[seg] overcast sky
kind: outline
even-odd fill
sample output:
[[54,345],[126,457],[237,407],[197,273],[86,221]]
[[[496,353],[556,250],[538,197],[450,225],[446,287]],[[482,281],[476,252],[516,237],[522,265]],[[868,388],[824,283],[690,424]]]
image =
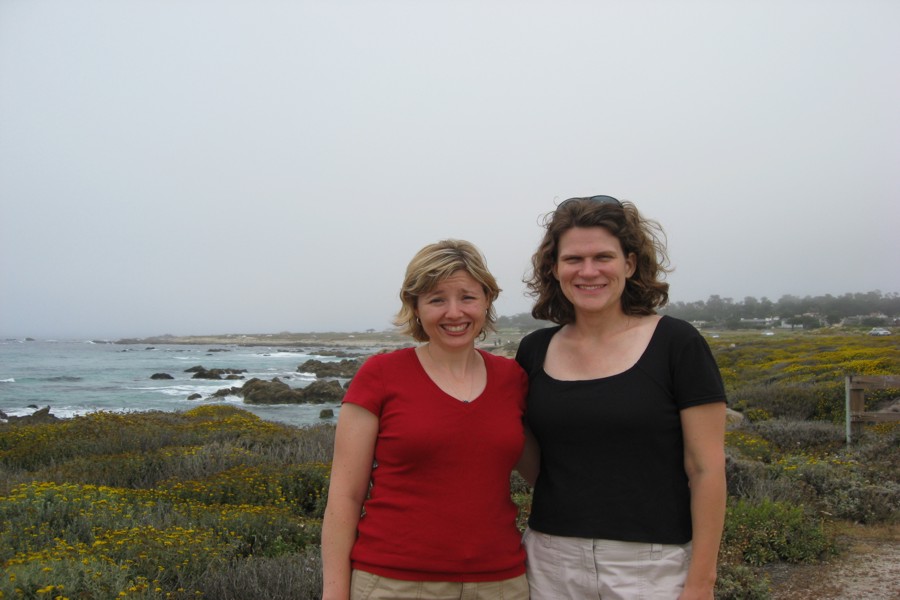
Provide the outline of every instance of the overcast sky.
[[669,277],[672,301],[704,300],[714,294],[735,299],[900,290],[900,3],[893,1],[544,1],[0,0],[0,337],[102,337],[386,329],[399,306],[397,294],[407,262],[421,246],[448,237],[469,239],[482,249],[502,288],[500,315],[530,311],[522,280],[542,232],[536,220],[567,196],[607,194],[630,200],[665,227],[674,272]]

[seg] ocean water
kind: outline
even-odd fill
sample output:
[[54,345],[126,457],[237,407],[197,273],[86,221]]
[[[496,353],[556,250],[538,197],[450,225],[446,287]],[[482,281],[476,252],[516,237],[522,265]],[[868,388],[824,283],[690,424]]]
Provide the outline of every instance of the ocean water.
[[[328,362],[341,359],[316,353],[327,349],[223,346],[158,345],[127,345],[74,341],[36,341],[0,340],[0,411],[10,416],[28,416],[38,408],[49,406],[52,415],[65,418],[97,411],[128,412],[153,410],[182,411],[207,404],[229,404],[241,407],[267,420],[302,426],[322,422],[319,416],[322,409],[331,408],[338,414],[339,404],[247,406],[238,395],[209,400],[211,394],[222,388],[239,387],[252,377],[268,380],[277,377],[292,387],[303,388],[316,380],[314,374],[297,372],[297,367],[310,358]],[[212,380],[192,379],[193,374],[184,370],[194,367],[247,369],[244,380]],[[366,356],[375,350],[365,348],[340,348],[348,352]],[[167,373],[175,379],[152,380],[154,373]],[[194,392],[203,395],[202,400],[187,400]]]

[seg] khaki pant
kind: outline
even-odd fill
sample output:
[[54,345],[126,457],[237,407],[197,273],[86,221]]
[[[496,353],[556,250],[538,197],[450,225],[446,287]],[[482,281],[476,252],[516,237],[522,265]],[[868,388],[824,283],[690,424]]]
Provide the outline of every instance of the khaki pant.
[[530,586],[531,600],[676,600],[683,588],[691,556],[691,544],[671,545],[553,536],[529,529],[525,533],[523,541],[527,552],[527,575]]
[[529,594],[528,583],[524,575],[508,580],[486,582],[436,582],[408,581],[392,579],[357,570],[352,570],[350,600],[528,600]]

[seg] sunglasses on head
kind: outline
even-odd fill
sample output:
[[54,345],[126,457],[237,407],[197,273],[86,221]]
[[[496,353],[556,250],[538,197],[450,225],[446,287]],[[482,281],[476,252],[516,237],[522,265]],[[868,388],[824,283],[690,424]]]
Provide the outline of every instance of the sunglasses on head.
[[557,208],[559,208],[571,202],[586,200],[600,204],[609,204],[621,207],[622,205],[620,201],[612,196],[604,195],[596,195],[586,198],[577,197],[568,199],[562,202]]
[[589,200],[595,202],[603,204],[613,204],[618,206],[622,206],[620,201],[612,196],[604,195],[597,195],[589,198]]

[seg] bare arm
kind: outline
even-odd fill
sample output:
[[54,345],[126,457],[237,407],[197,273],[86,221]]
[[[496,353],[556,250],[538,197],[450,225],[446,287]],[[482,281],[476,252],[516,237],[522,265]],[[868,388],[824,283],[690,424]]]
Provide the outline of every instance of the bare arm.
[[725,422],[725,403],[713,403],[689,408],[680,412],[684,438],[684,462],[690,485],[692,527],[693,531],[692,556],[684,588],[679,600],[713,600],[713,591],[715,583],[717,558],[724,525],[726,498],[724,440]]
[[515,467],[516,471],[524,478],[529,485],[533,487],[539,472],[540,462],[540,449],[537,442],[529,428],[525,425],[525,443],[521,457]]
[[344,404],[341,409],[336,430],[335,447],[328,498],[323,520],[321,545],[324,581],[323,600],[348,600],[350,591],[350,552],[356,537],[362,506],[368,491],[379,424],[378,418],[366,409],[353,404]]

